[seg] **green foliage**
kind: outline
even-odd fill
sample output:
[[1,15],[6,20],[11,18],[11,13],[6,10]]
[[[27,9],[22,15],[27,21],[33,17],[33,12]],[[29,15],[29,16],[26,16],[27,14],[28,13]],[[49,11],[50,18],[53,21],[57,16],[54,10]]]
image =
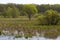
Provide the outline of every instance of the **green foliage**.
[[2,14],[4,17],[5,19],[7,15],[6,13],[6,11],[5,7]]
[[47,24],[45,18],[45,16],[44,15],[40,15],[39,17],[38,15],[38,20],[37,18],[38,24],[43,24],[41,25],[46,24]]
[[6,13],[6,15],[9,19],[11,17],[12,9],[13,8],[8,7],[6,11],[5,10]]
[[23,11],[25,12],[29,19],[30,21],[31,19],[31,17],[38,12],[35,6],[31,4],[27,4],[25,5],[24,6]]
[[25,34],[25,38],[32,37],[34,35],[30,34]]
[[60,19],[60,16],[58,12],[53,10],[47,10],[46,12],[38,17],[38,21],[39,20],[41,24],[53,25],[57,25]]
[[18,9],[14,6],[12,9],[12,13],[11,13],[13,18],[16,18],[20,16],[20,14],[19,9]]
[[15,38],[19,38],[23,36],[21,35],[16,35]]
[[11,18],[16,18],[20,16],[20,13],[18,9],[14,6],[12,7],[14,8],[9,7],[6,9],[4,9],[3,15],[6,19],[6,16],[8,18],[13,17]]
[[58,12],[60,12],[60,4],[56,4],[52,5],[48,4],[42,4],[40,5],[36,5],[37,9],[38,9],[38,13],[42,12],[46,12],[45,11],[50,9],[55,10]]

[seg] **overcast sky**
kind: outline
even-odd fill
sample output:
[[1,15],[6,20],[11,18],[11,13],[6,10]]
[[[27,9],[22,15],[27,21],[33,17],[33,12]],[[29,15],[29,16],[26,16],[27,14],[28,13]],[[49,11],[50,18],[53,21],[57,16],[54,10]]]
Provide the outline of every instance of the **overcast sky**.
[[0,0],[0,3],[4,3],[4,4],[8,3],[12,3],[23,4],[33,4],[31,3],[36,4],[60,4],[60,0]]

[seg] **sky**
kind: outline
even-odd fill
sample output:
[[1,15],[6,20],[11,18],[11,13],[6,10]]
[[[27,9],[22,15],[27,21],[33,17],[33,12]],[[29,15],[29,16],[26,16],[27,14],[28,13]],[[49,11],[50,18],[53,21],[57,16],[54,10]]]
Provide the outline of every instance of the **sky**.
[[3,4],[11,3],[22,4],[60,4],[60,0],[0,0],[0,3]]

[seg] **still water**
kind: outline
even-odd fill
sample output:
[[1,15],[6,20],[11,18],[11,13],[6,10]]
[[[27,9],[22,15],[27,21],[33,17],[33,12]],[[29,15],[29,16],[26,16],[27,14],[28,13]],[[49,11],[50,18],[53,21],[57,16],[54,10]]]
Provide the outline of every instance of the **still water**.
[[26,39],[25,37],[17,38],[13,37],[15,36],[5,36],[1,35],[0,38],[0,40],[60,40],[60,36],[55,39],[50,39],[42,37],[38,37],[34,36],[32,38],[28,38]]
[[[26,38],[24,36],[23,30],[22,32],[21,30],[22,35],[23,36],[19,38],[15,38],[15,36],[9,35],[10,36],[4,35],[0,35],[0,40],[60,40],[60,36],[59,36],[55,39],[51,39],[43,37],[44,36],[38,36],[41,35],[37,32],[36,31],[36,36],[32,36],[32,38],[28,38],[30,37]],[[6,34],[8,33],[9,34],[11,33],[8,31],[3,30],[2,32]],[[18,31],[14,31],[14,34],[18,34]]]

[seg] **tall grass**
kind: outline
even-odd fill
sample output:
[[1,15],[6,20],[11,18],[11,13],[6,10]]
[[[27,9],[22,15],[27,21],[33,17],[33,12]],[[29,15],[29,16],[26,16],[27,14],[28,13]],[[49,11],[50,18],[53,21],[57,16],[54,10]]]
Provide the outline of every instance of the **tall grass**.
[[[36,35],[36,31],[41,34],[44,33],[45,37],[47,36],[47,37],[50,36],[51,37],[53,36],[53,34],[55,34],[56,33],[57,36],[60,35],[60,25],[50,25],[48,26],[48,25],[36,25],[35,18],[32,18],[32,20],[30,22],[29,19],[27,17],[20,17],[20,18],[0,18],[0,30],[8,30],[8,31],[13,32],[14,30],[18,30],[20,32],[20,31],[23,31],[24,32],[27,39],[27,36],[30,36],[31,37],[32,34],[33,36]],[[53,33],[50,33],[50,32],[53,32]],[[47,34],[49,34],[47,35]],[[55,37],[55,35],[54,36]],[[50,35],[51,35],[51,36]]]

